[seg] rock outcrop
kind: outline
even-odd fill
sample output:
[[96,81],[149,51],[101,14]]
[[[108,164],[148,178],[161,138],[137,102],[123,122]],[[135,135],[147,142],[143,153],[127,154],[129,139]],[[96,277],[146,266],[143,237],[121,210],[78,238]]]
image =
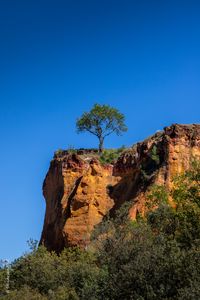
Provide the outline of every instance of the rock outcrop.
[[190,125],[181,125],[175,124],[168,127],[142,142],[138,143],[131,148],[124,151],[114,165],[103,165],[99,162],[97,154],[93,151],[80,151],[76,153],[71,153],[64,151],[56,154],[53,159],[43,185],[43,193],[46,200],[46,211],[44,225],[40,243],[45,245],[47,249],[59,252],[66,246],[71,246],[75,245],[86,246],[90,240],[90,235],[95,225],[101,222],[103,218],[108,212],[112,215],[125,201],[131,202],[130,217],[134,219],[138,213],[143,213],[145,209],[146,196],[149,189],[152,184],[160,184],[165,185],[168,189],[172,187],[174,176],[188,169],[192,158],[200,158],[200,125],[196,124]]
[[46,211],[43,231],[41,239],[41,243],[45,245],[49,250],[53,250],[60,252],[64,246],[68,246],[79,245],[86,246],[90,239],[90,234],[95,225],[99,223],[102,219],[114,205],[114,201],[108,196],[108,185],[116,185],[117,178],[112,175],[114,166],[110,165],[102,166],[99,161],[95,156],[95,153],[89,151],[83,152],[78,155],[64,151],[55,156],[51,163],[50,168],[44,182],[43,189],[43,193],[46,200]]
[[114,188],[111,196],[114,199],[115,205],[112,209],[113,210],[117,209],[121,204],[127,201],[131,201],[130,217],[134,219],[137,215],[137,213],[143,213],[146,208],[145,203],[147,198],[146,197],[150,187],[154,184],[166,186],[167,189],[172,189],[174,176],[185,171],[189,168],[193,158],[198,159],[200,158],[200,125],[196,124],[190,125],[183,125],[175,124],[169,127],[165,127],[164,130],[159,132],[142,142],[138,143],[131,149],[122,154],[114,166],[113,173],[114,176],[120,176],[121,179]]

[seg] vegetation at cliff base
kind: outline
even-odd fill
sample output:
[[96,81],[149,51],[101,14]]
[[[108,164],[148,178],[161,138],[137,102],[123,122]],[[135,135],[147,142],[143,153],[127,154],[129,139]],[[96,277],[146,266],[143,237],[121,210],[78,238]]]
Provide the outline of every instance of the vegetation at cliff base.
[[5,283],[6,269],[0,269],[0,279],[1,299],[40,300],[60,300],[65,299],[76,300],[80,299],[103,300],[119,299],[148,300],[157,300],[161,299],[170,300],[198,300],[200,293],[200,162],[194,162],[189,171],[175,178],[174,187],[169,193],[174,203],[173,207],[167,203],[167,191],[162,187],[154,186],[149,195],[149,202],[154,204],[148,206],[148,211],[144,217],[139,216],[136,221],[130,221],[127,216],[130,203],[126,203],[117,213],[114,219],[108,218],[95,229],[90,246],[86,250],[75,248],[67,248],[58,256],[54,252],[50,253],[43,247],[36,248],[32,247],[31,253],[24,255],[12,263],[10,271],[10,293],[5,295]]

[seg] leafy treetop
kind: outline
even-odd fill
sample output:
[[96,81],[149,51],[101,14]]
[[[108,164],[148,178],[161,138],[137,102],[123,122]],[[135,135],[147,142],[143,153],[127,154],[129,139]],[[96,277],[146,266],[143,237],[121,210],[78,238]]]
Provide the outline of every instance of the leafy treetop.
[[123,114],[118,111],[117,109],[112,107],[108,105],[103,105],[95,104],[92,109],[88,112],[84,112],[82,116],[77,120],[76,125],[77,131],[78,133],[87,131],[96,136],[99,140],[99,152],[102,152],[103,148],[104,139],[108,136],[113,133],[120,135],[124,132],[128,130],[124,122],[125,118]]

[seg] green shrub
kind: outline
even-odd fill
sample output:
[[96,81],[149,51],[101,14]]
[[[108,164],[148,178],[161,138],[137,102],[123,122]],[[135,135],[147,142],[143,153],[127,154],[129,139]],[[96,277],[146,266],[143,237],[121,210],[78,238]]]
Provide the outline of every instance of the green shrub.
[[6,290],[6,279],[7,273],[6,275],[6,270],[7,269],[4,268],[0,269],[0,297],[2,293],[3,294],[4,294]]
[[68,145],[67,151],[72,154],[78,153],[77,152],[77,151],[73,145]]
[[125,147],[123,146],[117,149],[106,149],[101,153],[100,158],[100,162],[103,164],[112,164],[117,160],[120,155],[125,149]]
[[162,204],[166,204],[168,202],[169,194],[164,186],[160,185],[153,185],[150,190],[147,196],[147,199],[145,204],[146,206],[149,210],[157,207]]
[[18,290],[10,291],[10,293],[0,298],[3,300],[48,300],[48,298],[47,297],[42,295],[36,290],[31,289],[30,287],[24,286]]
[[154,145],[151,150],[150,155],[152,160],[156,162],[156,163],[158,166],[160,162],[160,158],[157,152],[158,152],[157,149],[156,145]]
[[59,149],[54,152],[54,156],[57,157],[61,156],[64,150],[60,149]]

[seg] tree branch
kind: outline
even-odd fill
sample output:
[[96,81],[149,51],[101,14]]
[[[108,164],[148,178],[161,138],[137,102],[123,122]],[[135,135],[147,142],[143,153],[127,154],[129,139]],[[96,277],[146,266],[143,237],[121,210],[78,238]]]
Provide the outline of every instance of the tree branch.
[[96,136],[99,137],[99,135],[91,130],[85,127],[84,126],[82,130],[79,131],[85,131],[83,130],[87,131]]
[[113,130],[104,135],[103,138],[104,138],[109,135],[115,131],[115,129],[113,129]]

